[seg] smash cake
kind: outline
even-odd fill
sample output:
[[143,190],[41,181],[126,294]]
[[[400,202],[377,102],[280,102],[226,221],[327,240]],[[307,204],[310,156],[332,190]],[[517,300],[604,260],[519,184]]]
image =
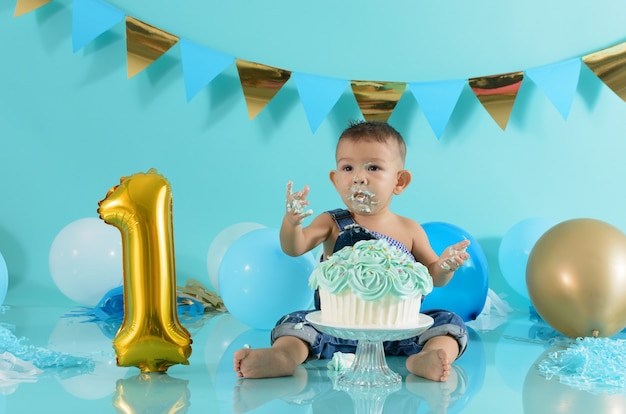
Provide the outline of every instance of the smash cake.
[[351,246],[347,246],[335,253],[326,260],[316,265],[309,279],[309,285],[319,291],[321,314],[321,320],[325,323],[343,326],[352,326],[372,328],[381,328],[410,326],[418,320],[422,296],[431,292],[433,287],[432,280],[427,268],[384,240],[378,239],[360,241]]

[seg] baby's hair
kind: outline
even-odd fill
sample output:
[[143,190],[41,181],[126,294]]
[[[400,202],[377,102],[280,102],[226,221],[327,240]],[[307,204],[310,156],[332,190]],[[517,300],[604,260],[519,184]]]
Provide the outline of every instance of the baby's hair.
[[401,134],[394,128],[386,122],[378,121],[369,121],[358,120],[352,121],[339,137],[338,143],[345,139],[355,141],[355,142],[364,139],[372,139],[378,142],[385,143],[391,138],[397,142],[401,157],[402,162],[405,163],[406,153],[406,144]]

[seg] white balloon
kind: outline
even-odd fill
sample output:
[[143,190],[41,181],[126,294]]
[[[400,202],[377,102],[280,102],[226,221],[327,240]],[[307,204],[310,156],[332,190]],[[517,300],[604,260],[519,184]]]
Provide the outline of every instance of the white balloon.
[[49,270],[56,285],[64,295],[76,302],[88,306],[95,306],[105,294],[110,290],[121,285],[123,279],[122,246],[121,235],[118,229],[97,218],[84,218],[71,223],[61,230],[52,243],[49,255]]
[[243,235],[253,230],[264,228],[267,226],[252,222],[242,222],[228,227],[221,231],[212,242],[209,248],[207,256],[207,269],[209,278],[216,293],[219,293],[218,275],[220,266],[224,255],[233,242]]

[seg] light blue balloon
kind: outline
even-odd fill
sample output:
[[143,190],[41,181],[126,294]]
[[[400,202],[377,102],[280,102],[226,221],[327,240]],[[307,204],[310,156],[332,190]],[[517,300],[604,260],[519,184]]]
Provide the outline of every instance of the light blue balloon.
[[4,258],[0,252],[0,305],[2,305],[6,296],[7,291],[8,287],[8,270]]
[[253,328],[267,330],[273,328],[279,318],[293,311],[309,309],[312,303],[313,292],[308,285],[308,280],[315,264],[314,256],[310,252],[298,257],[287,256],[281,249],[278,229],[265,228],[250,231],[233,242],[223,256],[219,269],[218,281],[221,297],[227,309],[236,319]]
[[486,257],[479,243],[466,231],[455,225],[442,222],[430,222],[422,225],[435,252],[440,255],[446,247],[457,243],[466,239],[470,241],[467,251],[470,257],[463,266],[456,270],[453,277],[449,283],[442,287],[435,287],[431,293],[427,295],[422,305],[422,310],[441,309],[451,311],[459,315],[466,322],[476,319],[484,307],[487,298],[489,271]]
[[517,223],[508,230],[503,237],[499,249],[498,256],[501,273],[506,281],[513,290],[528,300],[529,296],[526,284],[526,270],[529,254],[539,238],[549,229],[558,223],[553,220],[545,218],[528,218]]

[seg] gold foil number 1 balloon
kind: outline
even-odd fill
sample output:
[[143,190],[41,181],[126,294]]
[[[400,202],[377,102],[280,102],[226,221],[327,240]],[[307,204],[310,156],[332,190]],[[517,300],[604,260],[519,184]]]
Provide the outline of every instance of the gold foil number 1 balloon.
[[136,366],[143,372],[164,372],[173,364],[188,364],[188,358],[191,353],[191,335],[181,324],[178,318],[176,298],[176,284],[172,216],[172,197],[168,181],[153,168],[147,172],[121,178],[120,184],[110,190],[104,200],[100,201],[98,211],[101,219],[121,230],[123,251],[124,319],[113,341],[118,366]]

